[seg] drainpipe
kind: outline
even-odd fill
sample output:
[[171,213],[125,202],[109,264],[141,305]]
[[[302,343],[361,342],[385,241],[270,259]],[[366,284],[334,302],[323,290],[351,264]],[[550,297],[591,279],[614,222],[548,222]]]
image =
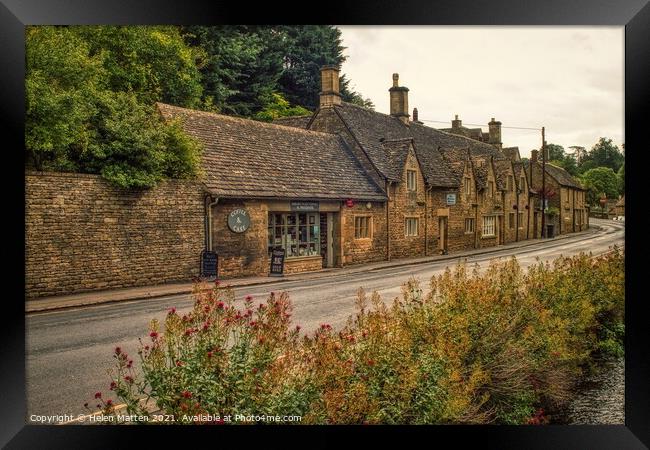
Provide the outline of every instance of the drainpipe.
[[386,260],[389,261],[391,260],[390,249],[390,217],[389,213],[390,195],[390,182],[386,179],[385,183],[387,196],[386,207]]
[[206,246],[208,251],[212,251],[213,247],[212,236],[212,207],[219,202],[219,198],[214,197],[214,201],[211,201],[213,196],[209,195],[206,198],[206,202],[210,200],[210,203],[205,204],[206,214]]
[[427,253],[427,248],[428,226],[428,215],[427,211],[428,207],[428,193],[429,189],[425,189],[425,202],[424,213],[425,211],[424,218],[425,229],[424,238],[424,256],[427,256],[428,252]]

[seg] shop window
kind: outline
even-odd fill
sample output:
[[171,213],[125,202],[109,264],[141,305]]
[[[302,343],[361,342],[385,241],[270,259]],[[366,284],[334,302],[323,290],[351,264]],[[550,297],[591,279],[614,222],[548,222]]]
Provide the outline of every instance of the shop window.
[[418,226],[419,222],[418,218],[406,218],[405,221],[405,236],[417,236],[418,234]]
[[496,220],[496,216],[483,216],[483,222],[482,237],[491,237],[496,235],[496,225],[495,227]]
[[465,221],[465,233],[474,233],[475,229],[475,225],[474,220],[473,218],[466,218]]
[[372,232],[372,216],[355,216],[355,239],[371,238]]
[[417,172],[413,170],[407,170],[407,190],[410,191],[416,191],[417,189]]
[[270,213],[268,224],[268,247],[269,253],[274,248],[285,248],[287,258],[306,256],[316,256],[320,254],[320,248],[319,213]]

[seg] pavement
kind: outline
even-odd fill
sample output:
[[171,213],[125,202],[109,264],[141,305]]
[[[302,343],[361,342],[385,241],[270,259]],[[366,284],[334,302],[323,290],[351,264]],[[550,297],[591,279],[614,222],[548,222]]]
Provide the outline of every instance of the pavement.
[[[406,266],[440,261],[461,259],[467,257],[498,252],[509,249],[523,248],[538,244],[543,241],[552,242],[578,236],[596,233],[602,227],[592,224],[586,231],[561,235],[553,238],[542,239],[531,239],[487,248],[475,249],[444,255],[437,255],[360,264],[341,268],[329,268],[311,272],[306,272],[276,277],[267,276],[247,277],[220,280],[221,286],[237,287],[279,284],[294,281],[312,280],[326,277],[372,271],[386,268]],[[43,297],[26,300],[26,313],[31,313],[56,310],[124,301],[165,297],[191,293],[196,285],[192,282],[186,283],[175,283],[119,289],[103,290],[66,295]],[[205,288],[211,288],[210,284]]]

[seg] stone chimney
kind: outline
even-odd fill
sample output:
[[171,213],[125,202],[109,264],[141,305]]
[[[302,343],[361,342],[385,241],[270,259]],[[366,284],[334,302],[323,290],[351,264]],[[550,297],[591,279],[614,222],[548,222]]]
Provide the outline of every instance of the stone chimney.
[[399,74],[395,73],[393,76],[393,86],[389,89],[390,95],[390,115],[396,117],[402,121],[403,123],[408,125],[409,120],[408,107],[408,93],[409,89],[407,87],[399,86]]
[[462,127],[462,120],[458,119],[458,115],[455,115],[455,119],[453,120],[452,121],[452,129],[458,129]]
[[341,104],[341,98],[339,84],[339,67],[335,65],[328,65],[321,67],[321,92],[319,93],[320,97],[320,107],[330,107]]
[[532,150],[531,153],[531,157],[530,159],[531,163],[534,163],[538,161],[538,150]]
[[417,108],[414,108],[413,111],[412,117],[414,122],[419,122],[418,117],[418,112]]
[[502,148],[501,135],[501,121],[495,121],[495,118],[492,118],[488,124],[489,128],[489,143],[494,146],[499,150],[503,149]]

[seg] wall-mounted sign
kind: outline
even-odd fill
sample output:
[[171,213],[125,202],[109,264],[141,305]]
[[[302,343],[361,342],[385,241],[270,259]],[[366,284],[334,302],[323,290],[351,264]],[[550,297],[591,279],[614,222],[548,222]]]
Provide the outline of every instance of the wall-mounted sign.
[[218,257],[216,253],[212,251],[207,251],[205,250],[201,252],[201,277],[216,277],[218,270]]
[[354,200],[352,199],[348,199],[344,202],[346,202],[346,206],[351,208],[352,207],[354,206]]
[[245,232],[249,228],[250,224],[250,218],[249,214],[246,210],[242,209],[234,209],[228,216],[228,225],[231,230],[236,233],[240,233]]
[[285,255],[285,248],[274,248],[271,252],[270,276],[283,276],[283,270]]
[[456,203],[456,193],[450,193],[446,195],[446,204],[449,205],[455,205]]
[[314,212],[319,211],[319,202],[311,201],[291,201],[290,203],[291,211],[308,212]]

